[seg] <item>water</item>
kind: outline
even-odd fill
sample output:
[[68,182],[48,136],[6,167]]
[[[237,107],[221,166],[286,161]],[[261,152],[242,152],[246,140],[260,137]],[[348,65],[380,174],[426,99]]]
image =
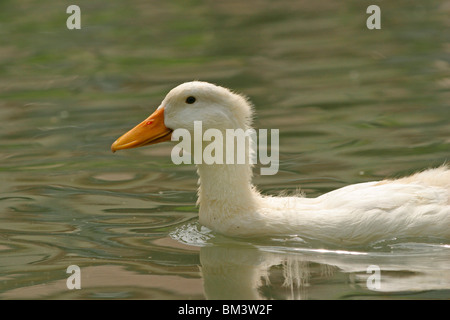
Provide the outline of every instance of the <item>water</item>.
[[[342,248],[295,237],[243,240],[219,236],[199,225],[195,206],[197,177],[193,166],[174,166],[170,160],[171,145],[164,144],[112,154],[109,147],[116,138],[149,115],[171,88],[182,82],[198,79],[217,83],[248,95],[257,108],[256,128],[280,128],[280,170],[276,176],[255,175],[255,183],[265,194],[294,193],[299,186],[310,198],[348,184],[403,175],[445,162],[449,158],[450,136],[449,118],[450,80],[449,1],[380,3],[383,29],[370,31],[365,27],[367,3],[359,1],[276,1],[206,1],[151,2],[147,1],[80,1],[82,30],[66,30],[66,7],[74,3],[45,1],[3,1],[0,5],[0,160],[0,299],[215,299],[219,298],[270,299],[383,299],[450,298],[450,244],[438,239],[390,239],[358,247]],[[81,271],[81,290],[68,290],[66,268],[77,264]],[[380,268],[380,289],[370,287],[372,274],[371,264]]]

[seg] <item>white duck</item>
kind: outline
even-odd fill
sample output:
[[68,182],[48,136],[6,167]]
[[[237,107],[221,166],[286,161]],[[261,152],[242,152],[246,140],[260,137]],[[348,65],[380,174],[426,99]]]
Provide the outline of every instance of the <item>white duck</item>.
[[[231,236],[296,235],[339,244],[360,244],[372,241],[396,237],[406,237],[427,236],[450,239],[450,169],[446,166],[421,172],[405,178],[362,183],[347,186],[315,198],[307,198],[298,196],[284,197],[274,197],[261,195],[252,184],[252,166],[248,164],[203,164],[197,165],[200,178],[198,192],[199,220],[201,224],[217,232]],[[205,82],[195,81],[182,84],[171,90],[154,113],[141,123],[115,141],[111,147],[112,151],[143,146],[170,140],[173,130],[183,127],[193,133],[194,121],[202,121],[203,130],[214,127],[225,133],[225,129],[250,128],[252,117],[252,108],[247,99],[224,88]],[[253,152],[248,147],[245,152]]]

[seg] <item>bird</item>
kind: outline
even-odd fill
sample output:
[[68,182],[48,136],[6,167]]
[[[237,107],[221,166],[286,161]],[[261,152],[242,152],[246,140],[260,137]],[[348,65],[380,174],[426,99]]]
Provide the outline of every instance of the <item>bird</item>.
[[[293,236],[321,241],[337,245],[361,245],[382,240],[406,237],[428,237],[449,240],[450,236],[450,168],[448,164],[418,172],[406,177],[357,183],[340,188],[313,198],[303,195],[283,196],[262,194],[252,182],[253,164],[248,161],[244,163],[211,163],[199,162],[196,166],[199,177],[197,195],[197,202],[200,224],[217,233],[231,237],[260,237]],[[213,129],[225,135],[227,130],[251,130],[255,107],[246,96],[215,84],[198,80],[183,83],[170,90],[157,108],[150,116],[117,139],[111,146],[111,151],[140,147],[173,140],[176,132],[181,129],[194,135],[195,123],[201,120],[202,130]],[[253,145],[248,143],[243,151],[247,156],[256,152]],[[203,137],[194,138],[194,143]]]

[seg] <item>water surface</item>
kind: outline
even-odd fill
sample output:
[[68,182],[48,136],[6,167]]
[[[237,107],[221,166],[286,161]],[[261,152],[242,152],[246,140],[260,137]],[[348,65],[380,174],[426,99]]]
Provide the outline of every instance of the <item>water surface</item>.
[[[295,193],[299,187],[309,198],[351,183],[400,176],[444,163],[449,158],[450,142],[449,112],[450,78],[449,2],[442,1],[379,3],[382,13],[382,30],[366,29],[368,3],[359,1],[228,1],[223,3],[215,1],[77,1],[82,13],[82,30],[66,30],[66,8],[73,2],[31,1],[3,1],[0,5],[0,120],[0,299],[8,299],[326,299],[387,299],[450,298],[450,246],[440,239],[388,239],[361,247],[342,248],[295,237],[243,240],[218,235],[198,225],[196,202],[197,177],[194,166],[175,166],[170,160],[170,143],[111,154],[110,145],[119,136],[149,115],[172,87],[195,78],[216,83],[246,94],[256,106],[255,127],[280,129],[280,170],[276,176],[261,176],[256,169],[255,183],[264,194]],[[81,269],[81,290],[67,290],[67,266],[78,265]],[[379,266],[381,273],[381,288],[368,289],[368,266]]]

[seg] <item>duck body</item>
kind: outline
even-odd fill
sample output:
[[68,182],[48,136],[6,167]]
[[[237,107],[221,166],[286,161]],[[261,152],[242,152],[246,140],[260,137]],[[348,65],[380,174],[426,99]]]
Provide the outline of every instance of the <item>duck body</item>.
[[[450,194],[449,189],[450,171],[445,167],[428,170],[405,179],[377,181],[354,184],[330,192],[313,199],[301,196],[277,197],[262,195],[254,189],[244,191],[253,195],[245,201],[235,200],[243,192],[236,187],[236,193],[230,191],[230,196],[225,199],[217,199],[212,193],[216,194],[213,188],[202,197],[202,178],[200,174],[199,222],[211,229],[230,236],[254,237],[295,235],[336,244],[355,245],[383,239],[398,237],[416,237],[427,236],[450,239]],[[433,184],[426,184],[422,177],[437,176]]]
[[[248,237],[289,236],[294,235],[339,244],[359,244],[397,237],[433,237],[450,239],[450,170],[448,166],[427,170],[404,178],[361,183],[344,187],[314,198],[300,196],[276,197],[262,195],[252,184],[252,164],[202,164],[197,165],[199,180],[198,198],[199,214],[199,223],[215,231],[229,236]],[[170,140],[171,131],[182,128],[192,131],[194,121],[202,120],[204,129],[213,128],[225,132],[226,129],[251,129],[252,108],[247,99],[224,88],[203,82],[195,81],[182,84],[170,91],[156,111],[141,123],[118,139],[112,146],[113,151],[141,146]],[[249,147],[244,151],[249,154],[256,151]]]

